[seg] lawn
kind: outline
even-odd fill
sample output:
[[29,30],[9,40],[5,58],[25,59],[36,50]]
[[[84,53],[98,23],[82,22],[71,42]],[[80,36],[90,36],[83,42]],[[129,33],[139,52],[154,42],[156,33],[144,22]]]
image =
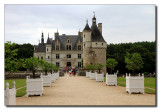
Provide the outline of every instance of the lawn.
[[[16,89],[18,89],[18,90],[16,90],[16,97],[21,97],[21,96],[24,96],[26,94],[26,87],[23,86],[26,86],[26,79],[9,79],[9,80],[5,80],[5,86],[6,86],[6,82],[8,82],[9,83],[9,88],[12,88],[12,82],[15,81],[15,86],[16,86]],[[20,89],[18,89],[19,87]],[[21,88],[22,87],[22,88]]]
[[[150,77],[145,77],[144,80],[145,93],[154,94],[155,94],[156,80],[155,82],[156,78]],[[126,87],[126,82],[125,77],[117,77],[117,85],[121,86]]]

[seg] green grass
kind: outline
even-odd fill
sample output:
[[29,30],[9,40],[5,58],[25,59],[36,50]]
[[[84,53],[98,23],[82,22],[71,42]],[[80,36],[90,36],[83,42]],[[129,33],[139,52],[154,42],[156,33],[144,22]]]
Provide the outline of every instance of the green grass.
[[15,81],[15,83],[16,89],[22,87],[26,86],[26,79],[8,79],[10,80],[5,80],[5,88],[6,86],[6,82],[10,83],[9,84],[9,88],[12,88],[12,82]]
[[12,82],[15,81],[15,83],[16,89],[21,87],[25,87],[17,90],[16,91],[16,97],[21,97],[25,95],[26,93],[26,87],[23,86],[26,86],[26,79],[8,79],[10,80],[5,80],[5,88],[6,86],[6,82],[10,83],[9,84],[9,88],[12,88]]

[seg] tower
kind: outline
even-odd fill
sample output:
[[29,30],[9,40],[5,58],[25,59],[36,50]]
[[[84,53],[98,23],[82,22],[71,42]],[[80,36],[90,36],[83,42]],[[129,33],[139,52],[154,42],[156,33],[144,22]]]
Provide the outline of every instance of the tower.
[[102,35],[102,24],[101,22],[97,28],[95,13],[92,19],[92,24],[91,29],[88,24],[88,22],[86,25],[83,31],[83,53],[84,67],[87,64],[99,64],[99,63],[104,65],[103,69],[101,70],[105,73],[103,74],[106,74],[106,65],[105,67],[106,61],[106,50],[107,46],[105,41]]
[[50,62],[48,63],[52,63],[52,53],[51,55],[52,49],[52,43],[49,37],[49,32],[48,34],[48,38],[46,44],[46,56],[45,61]]
[[91,63],[90,59],[92,59],[88,57],[90,57],[91,45],[91,32],[92,32],[88,24],[88,19],[86,22],[86,25],[83,31],[83,63],[85,64],[83,64],[85,68],[86,65]]

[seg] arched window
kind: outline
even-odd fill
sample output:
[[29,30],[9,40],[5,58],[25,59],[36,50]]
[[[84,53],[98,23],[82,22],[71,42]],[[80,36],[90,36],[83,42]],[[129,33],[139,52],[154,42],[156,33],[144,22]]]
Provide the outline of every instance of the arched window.
[[67,42],[69,43],[70,42],[69,38]]

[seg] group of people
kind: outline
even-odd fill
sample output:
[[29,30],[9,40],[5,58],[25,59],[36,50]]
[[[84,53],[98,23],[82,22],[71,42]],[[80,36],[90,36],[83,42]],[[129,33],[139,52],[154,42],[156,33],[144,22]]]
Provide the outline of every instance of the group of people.
[[74,76],[75,78],[76,75],[79,76],[79,73],[78,68],[74,67],[70,67],[72,66],[68,67],[65,67],[65,73],[67,74],[68,72],[69,76]]

